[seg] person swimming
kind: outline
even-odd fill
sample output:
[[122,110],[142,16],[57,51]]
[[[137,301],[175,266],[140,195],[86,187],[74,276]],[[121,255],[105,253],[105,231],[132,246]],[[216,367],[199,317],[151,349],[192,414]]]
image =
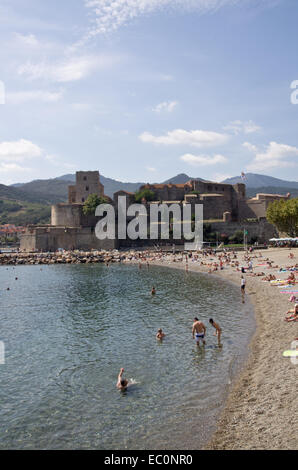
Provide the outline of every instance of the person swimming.
[[151,295],[155,295],[156,294],[156,290],[154,286],[153,286],[151,291]]
[[127,379],[123,378],[124,368],[121,368],[119,373],[117,382],[116,387],[121,390],[124,391],[126,390],[129,385],[129,381]]

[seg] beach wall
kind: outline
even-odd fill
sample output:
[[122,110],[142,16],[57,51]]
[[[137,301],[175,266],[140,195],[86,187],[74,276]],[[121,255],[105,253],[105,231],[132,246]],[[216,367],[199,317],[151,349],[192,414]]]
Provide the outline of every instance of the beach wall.
[[20,249],[27,252],[34,251],[55,251],[60,248],[67,250],[72,250],[76,249],[85,250],[98,249],[111,250],[118,247],[118,240],[99,240],[95,235],[94,227],[82,227],[78,228],[74,227],[70,228],[62,227],[45,226],[43,227],[28,227],[26,231],[21,238]]
[[248,233],[248,243],[253,239],[257,239],[259,243],[268,242],[270,238],[278,237],[277,229],[265,219],[262,219],[256,222],[246,222],[240,223],[219,221],[219,222],[210,223],[212,228],[212,232],[217,232],[221,234],[225,234],[229,236],[233,235],[236,231],[241,230],[246,230]]

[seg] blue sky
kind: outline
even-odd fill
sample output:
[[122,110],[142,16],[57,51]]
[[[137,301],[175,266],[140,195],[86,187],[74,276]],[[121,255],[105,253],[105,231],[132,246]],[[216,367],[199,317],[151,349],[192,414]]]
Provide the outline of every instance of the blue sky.
[[7,184],[57,176],[79,170],[98,170],[106,176],[126,181],[162,181],[181,172],[191,175],[219,181],[229,176],[239,175],[241,171],[265,174],[289,180],[298,180],[298,106],[291,102],[291,83],[298,78],[297,53],[298,35],[297,30],[298,2],[294,0],[66,0],[2,0],[0,4],[0,48],[2,93],[0,88],[0,183]]

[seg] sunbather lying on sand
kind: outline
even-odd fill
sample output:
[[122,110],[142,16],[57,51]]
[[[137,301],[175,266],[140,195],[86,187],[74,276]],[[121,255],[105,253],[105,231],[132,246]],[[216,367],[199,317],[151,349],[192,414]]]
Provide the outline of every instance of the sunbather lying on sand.
[[298,319],[298,304],[295,304],[295,306],[294,310],[287,310],[289,311],[285,314],[293,313],[293,314],[287,317],[287,316],[285,317],[285,321],[289,322],[293,321],[297,321]]
[[263,278],[262,279],[262,280],[267,281],[269,281],[276,280],[276,279],[275,275],[269,274]]

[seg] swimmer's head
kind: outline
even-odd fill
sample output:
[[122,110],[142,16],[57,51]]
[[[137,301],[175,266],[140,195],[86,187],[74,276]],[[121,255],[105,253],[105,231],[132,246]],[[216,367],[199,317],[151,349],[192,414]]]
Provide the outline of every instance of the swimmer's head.
[[158,333],[162,333],[162,329],[160,327],[158,330]]
[[194,318],[195,321],[199,321],[197,317]]
[[212,318],[210,318],[209,321],[212,325],[214,322]]
[[127,385],[127,381],[124,379],[122,379],[120,383],[122,387],[125,387]]

